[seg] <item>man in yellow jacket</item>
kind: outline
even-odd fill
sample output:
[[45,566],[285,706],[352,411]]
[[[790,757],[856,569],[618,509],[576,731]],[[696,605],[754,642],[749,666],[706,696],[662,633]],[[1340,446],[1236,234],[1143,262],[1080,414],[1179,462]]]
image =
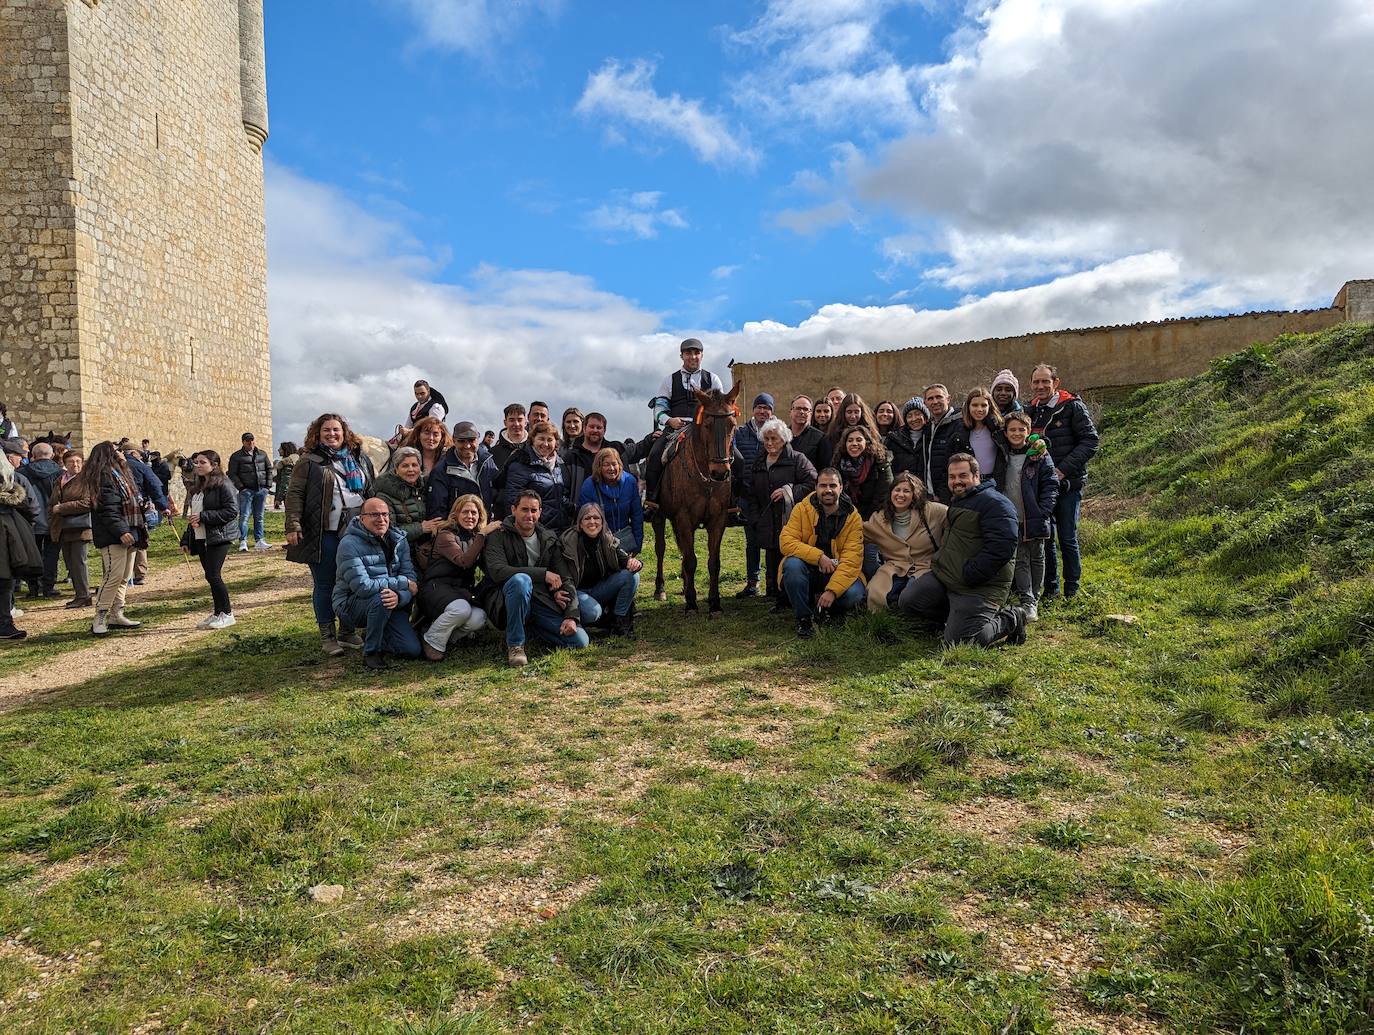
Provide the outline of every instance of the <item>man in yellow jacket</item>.
[[816,490],[796,505],[780,535],[780,546],[783,558],[778,582],[792,605],[797,621],[797,636],[807,639],[814,635],[814,620],[843,614],[862,606],[866,594],[862,572],[864,543],[862,521],[856,508],[842,493],[841,475],[835,468],[827,468],[818,475]]

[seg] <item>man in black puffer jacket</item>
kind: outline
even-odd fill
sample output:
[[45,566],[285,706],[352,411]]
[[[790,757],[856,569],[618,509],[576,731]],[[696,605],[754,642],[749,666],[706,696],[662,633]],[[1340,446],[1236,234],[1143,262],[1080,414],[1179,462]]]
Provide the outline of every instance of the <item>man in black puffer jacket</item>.
[[1032,400],[1028,408],[1033,431],[1045,439],[1060,479],[1060,489],[1054,512],[1054,523],[1046,552],[1044,598],[1048,599],[1060,592],[1059,569],[1056,557],[1056,541],[1063,560],[1063,591],[1065,598],[1077,594],[1081,578],[1081,561],[1078,537],[1079,514],[1088,462],[1098,449],[1099,437],[1087,408],[1079,397],[1061,389],[1057,368],[1042,363],[1033,370],[1031,382]]
[[937,383],[927,387],[924,392],[924,399],[930,419],[924,430],[924,440],[927,444],[927,482],[932,492],[940,502],[948,503],[951,499],[947,477],[947,467],[951,452],[951,438],[957,429],[962,428],[962,416],[960,408],[950,404],[949,393],[945,385]]
[[948,459],[948,484],[953,498],[945,517],[946,531],[932,570],[909,582],[899,597],[899,608],[915,617],[943,625],[943,639],[946,644],[971,643],[986,647],[1004,638],[1011,644],[1025,643],[1027,615],[1020,606],[1002,606],[1012,586],[1019,531],[1017,512],[1011,501],[997,491],[993,481],[982,482],[977,459],[970,454],[958,453]]

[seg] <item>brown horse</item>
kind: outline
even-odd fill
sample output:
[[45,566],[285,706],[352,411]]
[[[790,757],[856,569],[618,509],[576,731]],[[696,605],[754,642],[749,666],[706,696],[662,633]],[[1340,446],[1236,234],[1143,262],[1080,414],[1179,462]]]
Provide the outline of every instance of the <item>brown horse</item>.
[[709,572],[708,617],[715,617],[722,612],[719,590],[720,548],[732,503],[731,464],[733,452],[733,437],[739,421],[736,401],[742,385],[736,383],[729,393],[694,391],[699,407],[696,420],[681,433],[677,452],[663,468],[657,510],[652,520],[657,561],[655,598],[665,600],[663,568],[665,519],[672,521],[674,535],[681,558],[681,570],[687,612],[697,612],[695,577],[697,565],[695,531],[704,525],[708,530]]

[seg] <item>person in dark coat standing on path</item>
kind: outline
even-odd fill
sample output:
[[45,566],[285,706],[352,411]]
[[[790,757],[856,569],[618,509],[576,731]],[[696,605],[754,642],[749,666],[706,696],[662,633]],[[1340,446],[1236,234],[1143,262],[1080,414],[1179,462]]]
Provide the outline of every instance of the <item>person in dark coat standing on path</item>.
[[197,628],[219,630],[236,624],[229,593],[222,575],[223,565],[235,536],[238,519],[237,496],[221,468],[219,455],[214,450],[203,450],[192,455],[191,460],[198,478],[191,492],[188,526],[181,543],[182,549],[196,556],[199,560],[212,596],[213,609],[210,615],[197,624]]
[[41,577],[30,583],[28,597],[56,599],[62,595],[56,588],[57,573],[60,550],[58,543],[51,539],[49,510],[63,470],[53,459],[53,449],[50,443],[40,440],[31,446],[30,461],[23,469],[23,475],[36,495],[38,516],[33,528],[35,540],[43,560]]
[[1073,597],[1078,591],[1081,580],[1081,559],[1078,538],[1079,516],[1088,463],[1098,449],[1099,437],[1086,406],[1079,397],[1061,388],[1057,368],[1041,363],[1031,374],[1032,401],[1028,409],[1033,431],[1045,439],[1060,481],[1060,488],[1050,540],[1046,550],[1045,598],[1054,597],[1060,590],[1059,568],[1056,545],[1062,557],[1064,597]]
[[362,649],[363,641],[347,618],[341,617],[336,635],[332,598],[337,572],[336,558],[341,534],[372,492],[374,469],[357,435],[353,433],[342,416],[328,412],[315,419],[307,431],[301,457],[293,472],[286,499],[285,522],[288,560],[309,565],[313,581],[312,603],[321,638],[321,648],[328,656],[342,655],[344,647]]
[[242,447],[230,456],[227,467],[228,479],[238,493],[239,527],[239,551],[247,551],[248,522],[251,512],[256,550],[266,550],[272,548],[265,539],[264,526],[264,512],[267,498],[272,488],[273,463],[268,453],[256,447],[254,435],[250,432],[242,434]]
[[982,481],[977,459],[970,454],[951,455],[947,465],[952,500],[945,515],[945,534],[931,570],[908,583],[897,600],[901,609],[915,617],[942,626],[945,644],[970,643],[985,647],[1005,638],[1011,644],[1025,643],[1026,613],[1018,606],[1003,606],[1013,580],[1015,556],[1019,537],[1016,511],[1010,500],[997,491],[992,481]]

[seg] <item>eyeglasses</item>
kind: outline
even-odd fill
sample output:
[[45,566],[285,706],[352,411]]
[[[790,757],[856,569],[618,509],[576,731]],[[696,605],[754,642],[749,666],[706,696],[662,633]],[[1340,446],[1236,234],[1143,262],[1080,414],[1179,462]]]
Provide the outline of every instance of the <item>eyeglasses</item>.
[[365,518],[380,518],[389,520],[390,516],[389,512],[364,512],[361,516]]

